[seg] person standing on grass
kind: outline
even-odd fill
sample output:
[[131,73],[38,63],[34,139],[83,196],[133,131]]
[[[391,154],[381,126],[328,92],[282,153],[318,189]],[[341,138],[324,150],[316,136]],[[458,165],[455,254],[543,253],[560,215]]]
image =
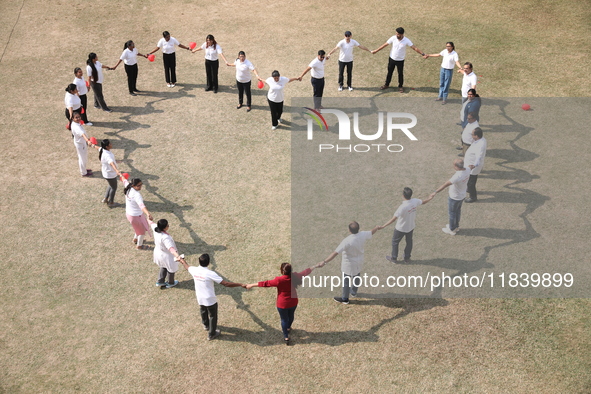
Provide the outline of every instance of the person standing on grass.
[[321,104],[322,100],[323,92],[325,84],[324,73],[324,69],[325,63],[328,58],[326,58],[324,50],[319,50],[316,58],[310,62],[310,63],[298,79],[300,82],[308,71],[311,71],[311,83],[313,87],[314,108],[318,110],[322,108]]
[[[156,224],[150,220],[148,221],[154,232],[154,262],[160,267],[159,278],[156,283],[156,286],[162,288],[162,287],[171,288],[177,286],[179,282],[175,278],[175,274],[178,269],[178,262],[182,260],[182,258],[178,252],[176,245],[172,237],[168,232],[170,226],[166,219],[160,219]],[[168,281],[165,280],[168,275]]]
[[349,304],[349,295],[355,297],[357,294],[358,286],[355,285],[355,278],[359,277],[363,266],[364,254],[364,244],[380,229],[378,225],[370,231],[365,231],[359,232],[360,227],[358,222],[354,221],[348,225],[351,234],[342,241],[333,253],[320,263],[322,266],[334,259],[338,254],[342,254],[342,259],[341,268],[343,275],[343,282],[342,297],[334,297],[334,301],[344,304]]
[[470,169],[470,176],[467,185],[467,192],[470,196],[464,201],[467,203],[477,202],[477,198],[476,183],[479,175],[483,167],[486,154],[487,142],[483,135],[482,128],[478,127],[473,130],[472,135],[473,142],[466,152],[465,159],[466,166]]
[[470,175],[470,169],[464,168],[464,159],[455,159],[453,163],[455,174],[447,181],[434,191],[430,197],[433,198],[438,193],[448,187],[449,187],[448,207],[449,223],[442,230],[445,234],[454,235],[459,231],[459,226],[461,214],[461,207],[467,191],[467,185]]
[[218,81],[219,62],[218,57],[221,56],[225,63],[228,63],[223,53],[221,46],[218,44],[213,35],[210,34],[206,36],[206,41],[199,47],[192,50],[192,54],[198,51],[204,50],[205,54],[205,60],[206,78],[207,86],[204,91],[212,91],[217,94],[219,88]]
[[65,115],[68,121],[67,129],[71,131],[71,125],[73,116],[75,113],[80,114],[82,109],[81,100],[78,95],[77,84],[71,83],[66,87],[65,91],[66,91],[64,100],[66,109],[65,110]]
[[281,117],[283,112],[284,94],[284,87],[289,83],[296,80],[301,81],[301,78],[293,78],[281,77],[279,71],[274,70],[271,77],[264,80],[259,77],[258,80],[267,84],[269,88],[267,98],[272,118],[272,130],[276,130],[282,121]]
[[392,252],[390,256],[386,256],[386,259],[391,262],[396,263],[398,255],[399,244],[403,237],[406,241],[406,246],[404,250],[404,263],[409,264],[413,246],[413,234],[415,226],[416,211],[419,206],[427,203],[432,200],[433,194],[423,200],[411,197],[413,193],[412,189],[405,187],[402,193],[404,200],[395,212],[393,217],[378,229],[383,229],[398,219],[395,228],[392,239]]
[[163,59],[165,78],[168,87],[171,88],[175,87],[177,82],[176,73],[176,62],[175,45],[183,49],[190,50],[190,48],[181,44],[173,37],[171,37],[169,31],[163,31],[163,37],[157,42],[157,47],[147,55],[151,55],[161,49],[163,50]]
[[367,47],[363,46],[351,38],[352,34],[349,30],[344,33],[345,38],[337,43],[336,47],[328,53],[327,58],[328,58],[338,49],[340,50],[338,63],[339,67],[339,71],[338,82],[339,86],[338,90],[343,91],[344,73],[345,67],[347,70],[347,86],[349,91],[353,91],[352,82],[353,54],[353,50],[356,46],[365,51],[371,52]]
[[277,297],[276,306],[280,317],[282,330],[285,344],[289,346],[289,336],[294,319],[294,315],[298,304],[298,297],[296,288],[301,285],[303,276],[307,276],[315,269],[323,266],[322,262],[298,273],[292,273],[292,265],[288,263],[282,263],[280,267],[281,276],[278,276],[271,280],[263,281],[246,285],[246,290],[256,287],[277,287]]
[[84,128],[81,124],[81,116],[78,112],[74,112],[72,117],[71,130],[73,138],[74,145],[76,149],[78,155],[79,165],[79,170],[82,177],[90,177],[93,175],[92,170],[86,168],[88,160],[88,146],[92,145],[86,133]]
[[423,57],[426,59],[430,57],[443,57],[440,72],[440,81],[438,98],[434,101],[442,101],[442,105],[446,105],[450,86],[453,76],[453,71],[456,65],[462,70],[458,55],[455,51],[455,46],[453,42],[446,42],[446,48],[437,54],[427,54]]
[[199,258],[199,267],[189,266],[184,259],[178,259],[184,267],[192,276],[194,280],[197,300],[200,306],[200,311],[204,330],[208,331],[208,340],[212,340],[218,337],[222,333],[217,329],[218,311],[218,303],[213,284],[214,282],[222,285],[226,287],[246,287],[246,285],[239,283],[229,282],[225,280],[215,272],[207,268],[210,262],[210,258],[209,254],[202,254]]
[[99,108],[106,112],[113,112],[107,105],[104,98],[103,93],[103,84],[104,78],[103,74],[102,69],[110,70],[111,68],[102,64],[98,60],[98,56],[94,53],[89,53],[87,61],[87,72],[89,85],[92,89],[94,93],[94,107],[98,109]]
[[111,208],[117,206],[117,205],[114,201],[115,194],[117,189],[117,178],[123,176],[117,167],[115,157],[111,151],[112,145],[108,139],[101,140],[101,147],[93,146],[99,150],[99,159],[101,162],[101,167],[103,178],[107,180],[108,184],[102,203],[107,204]]
[[127,74],[129,95],[136,96],[136,92],[140,92],[137,88],[136,84],[137,84],[138,71],[137,60],[137,56],[141,56],[147,58],[147,55],[143,55],[139,53],[133,41],[129,39],[124,45],[124,49],[117,63],[112,69],[115,70],[119,64],[123,61],[124,63],[126,74]]
[[247,104],[247,112],[251,111],[252,100],[251,89],[251,72],[254,72],[258,79],[261,79],[253,64],[247,59],[244,51],[239,51],[238,57],[233,64],[227,63],[227,66],[234,67],[236,68],[236,80],[238,91],[239,105],[238,103],[237,109],[242,108],[244,94],[246,94]]
[[133,240],[138,250],[145,249],[143,245],[144,237],[146,232],[150,233],[150,227],[146,218],[151,221],[153,219],[152,216],[145,206],[143,198],[140,193],[143,184],[140,178],[134,178],[130,181],[121,176],[121,180],[124,185],[124,194],[126,198],[126,216],[133,228],[135,234]]
[[373,55],[387,46],[392,45],[389,58],[387,77],[384,84],[380,89],[384,90],[388,88],[390,84],[395,67],[398,69],[398,86],[400,94],[404,92],[404,63],[406,52],[406,46],[410,47],[422,56],[426,54],[420,50],[404,35],[405,31],[401,26],[396,29],[396,34],[375,50],[371,51]]
[[83,78],[83,72],[80,67],[76,67],[74,70],[75,77],[73,82],[77,87],[78,95],[80,99],[82,108],[80,111],[81,115],[81,118],[85,125],[90,126],[94,125],[87,119],[87,96],[88,88]]

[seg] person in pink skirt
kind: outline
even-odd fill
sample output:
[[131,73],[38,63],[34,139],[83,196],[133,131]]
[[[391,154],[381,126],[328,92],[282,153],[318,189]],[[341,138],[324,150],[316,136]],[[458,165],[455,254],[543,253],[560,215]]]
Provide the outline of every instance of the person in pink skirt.
[[129,181],[122,176],[121,179],[124,184],[124,192],[126,200],[126,216],[133,228],[135,233],[133,240],[133,242],[137,244],[136,247],[139,250],[148,248],[143,243],[146,232],[151,236],[151,230],[147,220],[145,219],[153,220],[152,216],[145,206],[144,203],[143,198],[140,193],[143,184],[140,178],[134,178]]

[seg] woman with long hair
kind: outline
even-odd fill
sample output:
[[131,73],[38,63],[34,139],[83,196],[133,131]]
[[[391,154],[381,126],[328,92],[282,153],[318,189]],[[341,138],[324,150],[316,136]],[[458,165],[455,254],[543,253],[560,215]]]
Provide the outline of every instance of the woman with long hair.
[[276,130],[282,121],[281,117],[283,112],[284,93],[283,90],[286,84],[296,80],[301,81],[301,78],[293,78],[281,77],[279,71],[274,70],[271,77],[264,80],[259,77],[258,80],[266,83],[269,87],[267,98],[272,117],[272,130]]
[[218,55],[222,57],[225,63],[228,64],[227,60],[222,52],[222,48],[216,41],[213,35],[210,34],[206,36],[206,41],[199,47],[191,51],[194,53],[203,50],[205,51],[205,64],[207,83],[206,91],[212,91],[217,94],[218,88],[218,76],[219,64]]
[[[174,241],[168,232],[170,226],[166,219],[161,219],[156,223],[149,221],[150,225],[154,231],[154,261],[160,268],[159,277],[156,286],[161,287],[171,288],[178,285],[178,281],[174,279],[176,271],[178,270],[178,262],[181,258]],[[168,281],[165,280],[168,275]]]
[[73,83],[77,86],[78,93],[81,103],[82,108],[81,111],[81,118],[85,125],[92,126],[93,124],[88,120],[87,113],[87,96],[88,88],[86,82],[83,78],[83,71],[80,67],[76,67],[74,70],[75,79],[74,77]]
[[87,68],[88,81],[90,86],[94,92],[94,108],[100,108],[104,111],[109,112],[113,111],[109,108],[104,99],[102,85],[104,79],[102,69],[110,70],[111,68],[99,62],[96,53],[89,53],[87,61]]
[[190,50],[190,48],[181,44],[173,37],[171,37],[169,31],[163,31],[163,37],[157,42],[157,47],[148,54],[149,56],[162,48],[163,54],[163,60],[166,83],[169,88],[175,87],[177,82],[176,75],[176,63],[175,46],[185,49]]
[[116,165],[116,161],[112,152],[111,153],[112,145],[108,139],[101,140],[101,146],[99,149],[96,145],[95,148],[99,150],[99,159],[101,163],[101,169],[103,178],[107,180],[108,184],[102,203],[107,204],[110,208],[116,206],[114,199],[117,188],[117,179],[122,176]]
[[145,233],[150,234],[150,227],[146,218],[152,221],[152,216],[145,206],[143,198],[140,193],[143,184],[140,178],[134,178],[129,181],[123,177],[120,178],[124,185],[124,193],[126,200],[126,216],[133,228],[135,234],[133,240],[138,250],[147,249],[143,244]]
[[71,124],[74,113],[80,114],[82,106],[80,98],[78,95],[78,92],[76,84],[72,83],[66,87],[65,100],[65,115],[69,122],[67,126],[67,129],[71,130]]
[[251,72],[254,72],[258,79],[260,78],[253,64],[247,59],[244,51],[239,51],[238,57],[233,64],[227,63],[227,66],[236,67],[236,81],[237,83],[239,103],[236,109],[240,109],[243,105],[243,100],[244,94],[246,94],[247,102],[247,112],[251,112],[251,107],[252,101],[251,96]]
[[128,81],[128,86],[129,94],[133,96],[137,96],[135,92],[140,92],[137,88],[136,84],[138,75],[137,56],[141,56],[147,58],[147,55],[139,53],[133,41],[129,39],[124,45],[123,51],[117,63],[112,69],[115,70],[119,64],[123,61]]
[[469,89],[467,94],[468,98],[463,104],[460,114],[460,123],[457,123],[464,129],[468,122],[468,114],[472,113],[476,121],[480,121],[479,116],[479,112],[481,105],[481,98],[477,93],[475,89]]
[[282,263],[280,267],[281,276],[278,276],[271,280],[263,281],[246,285],[246,290],[256,287],[277,287],[277,299],[276,304],[278,312],[280,316],[283,335],[285,344],[289,346],[289,336],[294,318],[295,311],[298,304],[297,292],[296,288],[302,283],[302,277],[310,274],[314,269],[322,267],[325,264],[321,263],[297,273],[292,272],[292,266],[288,263]]
[[81,116],[78,112],[74,112],[72,118],[71,129],[74,145],[76,149],[78,156],[79,169],[82,177],[91,177],[93,174],[91,169],[87,169],[88,155],[88,146],[92,145],[89,139],[81,122]]
[[430,57],[443,57],[440,72],[440,81],[438,98],[434,101],[442,101],[442,105],[446,105],[449,90],[453,75],[453,71],[456,65],[461,69],[462,67],[459,61],[458,55],[455,51],[455,46],[453,42],[446,42],[446,48],[439,53],[435,54],[427,54],[423,56],[426,60]]

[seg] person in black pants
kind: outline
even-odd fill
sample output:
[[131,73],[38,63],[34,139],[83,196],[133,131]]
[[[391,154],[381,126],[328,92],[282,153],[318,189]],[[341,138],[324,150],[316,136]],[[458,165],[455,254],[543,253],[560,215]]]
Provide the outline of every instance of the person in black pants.
[[254,72],[258,79],[260,78],[253,64],[247,59],[244,51],[239,51],[238,57],[233,64],[227,63],[227,66],[236,67],[236,79],[239,97],[239,102],[237,109],[242,108],[244,94],[246,94],[247,102],[247,112],[251,111],[251,106],[252,102],[251,97],[251,78],[250,71]]
[[137,56],[141,56],[147,58],[147,55],[143,55],[139,53],[132,40],[128,40],[124,45],[124,49],[121,55],[119,60],[113,68],[114,71],[123,60],[128,81],[128,87],[130,95],[136,96],[136,92],[140,92],[136,87],[138,73]]
[[219,87],[218,82],[218,76],[219,64],[218,55],[222,57],[225,63],[228,64],[227,60],[223,54],[221,46],[216,41],[213,35],[209,34],[206,38],[206,41],[199,47],[191,51],[194,53],[201,50],[205,50],[205,63],[207,86],[204,91],[209,91],[213,90],[214,93],[217,93]]
[[173,37],[171,37],[169,31],[164,31],[163,36],[156,45],[158,46],[147,55],[150,55],[162,49],[163,53],[163,59],[166,83],[169,88],[175,87],[177,79],[176,78],[176,66],[175,45],[184,49],[190,50],[190,48],[181,44]]

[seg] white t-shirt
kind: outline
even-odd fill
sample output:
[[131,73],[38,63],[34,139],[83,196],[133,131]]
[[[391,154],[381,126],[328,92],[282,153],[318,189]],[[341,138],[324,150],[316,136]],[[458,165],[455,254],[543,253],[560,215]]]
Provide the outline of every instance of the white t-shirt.
[[390,58],[397,61],[401,61],[405,59],[406,50],[406,46],[413,46],[413,44],[407,37],[403,37],[403,40],[398,40],[397,36],[393,36],[386,42],[392,46],[390,53]]
[[75,110],[79,109],[81,106],[81,100],[79,96],[75,94],[72,94],[66,91],[65,96],[65,104],[66,108],[72,107],[74,111]]
[[171,236],[164,231],[160,232],[154,231],[157,227],[157,223],[151,223],[154,236],[154,261],[159,267],[164,268],[173,273],[178,270],[178,261],[175,261],[174,256],[170,251],[170,248],[177,250],[175,243]]
[[416,198],[412,198],[412,199],[404,201],[398,208],[394,214],[397,217],[396,230],[407,233],[411,231],[415,228],[416,210],[418,206],[422,205],[422,200]]
[[87,94],[88,90],[87,85],[86,87],[86,82],[83,78],[79,78],[75,77],[73,83],[76,84],[79,96]]
[[223,278],[213,271],[201,266],[196,267],[191,265],[187,271],[193,276],[195,287],[196,297],[199,305],[206,306],[210,306],[217,303],[213,282],[220,283],[222,282]]
[[108,150],[104,149],[103,148],[101,158],[101,169],[103,178],[108,179],[117,178],[117,173],[109,163],[116,163],[113,153]]
[[485,137],[473,142],[471,146],[467,150],[465,156],[465,166],[474,165],[475,167],[471,171],[471,175],[478,175],[481,171],[483,167],[486,153],[487,143]]
[[354,47],[361,45],[355,40],[352,38],[348,44],[345,38],[337,43],[337,45],[340,49],[339,57],[339,61],[344,62],[353,62],[353,51]]
[[470,168],[466,168],[462,171],[456,171],[456,172],[449,181],[452,183],[449,189],[449,197],[454,200],[462,200],[465,198],[467,189],[467,184],[470,174]]
[[477,81],[477,77],[475,73],[473,71],[469,74],[464,74],[462,82],[461,93],[462,91],[462,97],[468,97],[468,90],[477,88],[476,87]]
[[216,43],[215,50],[213,46],[213,45],[207,47],[207,43],[203,43],[201,47],[204,50],[205,54],[205,59],[208,60],[214,61],[218,60],[218,55],[222,53],[222,49],[220,45]]
[[342,261],[341,268],[342,272],[348,275],[356,275],[360,273],[363,265],[364,253],[364,246],[366,241],[372,238],[372,234],[371,231],[362,231],[358,233],[350,235],[342,241],[340,245],[334,251],[342,255]]
[[[132,216],[141,216],[143,213],[142,209],[145,205],[142,197],[139,191],[131,187],[126,195],[126,214]],[[126,188],[130,181],[124,180],[124,185]]]
[[284,94],[283,89],[289,82],[289,78],[285,77],[279,77],[279,81],[276,83],[273,77],[270,77],[265,80],[269,87],[269,90],[267,96],[270,101],[274,102],[279,103],[284,101]]
[[236,80],[242,83],[251,82],[251,75],[250,71],[255,69],[254,65],[247,59],[242,63],[239,58],[233,63],[236,67]]
[[311,67],[311,77],[319,79],[324,78],[324,67],[326,59],[320,60],[319,60],[317,56],[313,61],[310,62],[309,67]]
[[83,135],[86,135],[84,127],[78,123],[72,121],[71,126],[71,131],[74,137],[74,143],[77,145],[82,146],[86,146],[87,143]]
[[472,133],[475,128],[479,127],[479,123],[476,120],[472,123],[467,123],[462,133],[462,141],[466,144],[471,145],[474,141],[472,137]]
[[104,79],[103,76],[102,68],[102,64],[98,61],[97,60],[94,64],[97,71],[98,77],[99,78],[95,81],[92,75],[92,67],[89,65],[87,65],[86,70],[87,70],[87,74],[93,82],[102,84]]
[[158,47],[162,49],[163,53],[168,54],[176,53],[175,52],[175,45],[180,45],[180,44],[174,37],[170,37],[168,42],[166,41],[164,37],[158,41],[157,46]]
[[439,53],[443,57],[441,67],[447,69],[452,69],[452,71],[455,67],[455,62],[459,61],[459,57],[457,53],[453,50],[450,53],[446,48]]
[[127,48],[123,51],[120,57],[120,60],[124,60],[124,64],[131,66],[137,64],[137,58],[138,52],[137,48],[133,47],[135,48],[132,51]]

